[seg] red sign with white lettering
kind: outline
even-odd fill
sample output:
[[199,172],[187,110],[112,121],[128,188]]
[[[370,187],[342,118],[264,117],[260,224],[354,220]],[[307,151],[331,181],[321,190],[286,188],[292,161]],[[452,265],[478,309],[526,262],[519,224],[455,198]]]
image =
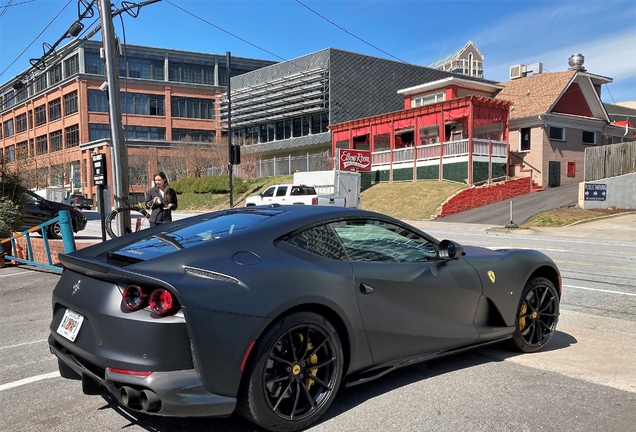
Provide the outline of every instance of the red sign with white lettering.
[[371,152],[367,150],[343,149],[338,149],[336,164],[336,169],[346,171],[369,172],[371,171]]

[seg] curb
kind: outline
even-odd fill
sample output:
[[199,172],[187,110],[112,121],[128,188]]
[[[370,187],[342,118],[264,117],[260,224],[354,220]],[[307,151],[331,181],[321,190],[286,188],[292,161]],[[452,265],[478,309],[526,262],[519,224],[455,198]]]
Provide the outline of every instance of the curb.
[[636,214],[636,210],[634,211],[628,211],[610,215],[606,215],[588,219],[577,221],[567,225],[561,227],[565,228],[596,221],[606,219],[610,219],[626,215],[635,214]]

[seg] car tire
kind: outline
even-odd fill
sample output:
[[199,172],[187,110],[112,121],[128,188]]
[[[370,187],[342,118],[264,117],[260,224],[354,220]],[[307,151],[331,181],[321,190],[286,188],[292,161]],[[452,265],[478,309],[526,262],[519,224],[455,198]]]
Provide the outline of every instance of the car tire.
[[48,233],[48,237],[52,239],[60,239],[62,238],[61,231],[61,226],[59,221],[57,221],[52,224],[48,225],[48,230],[47,228]]
[[559,306],[560,302],[559,295],[554,285],[549,279],[542,277],[537,277],[528,281],[523,291],[517,312],[513,337],[513,347],[525,353],[536,352],[544,348],[554,334],[559,316]]
[[248,363],[239,394],[237,411],[248,420],[267,430],[292,432],[304,429],[319,419],[330,406],[338,390],[342,378],[344,361],[341,341],[337,332],[330,322],[323,316],[309,312],[300,312],[291,314],[283,318],[270,328],[258,341]]

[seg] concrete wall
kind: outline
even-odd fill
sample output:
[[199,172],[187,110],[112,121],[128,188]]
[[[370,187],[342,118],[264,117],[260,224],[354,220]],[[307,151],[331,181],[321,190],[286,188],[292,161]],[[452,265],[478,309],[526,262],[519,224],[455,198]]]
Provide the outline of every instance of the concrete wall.
[[[613,206],[623,209],[636,209],[636,172],[624,175],[588,182],[582,182],[579,186],[579,191],[578,206],[584,209],[606,209]],[[604,201],[598,200],[585,200],[585,184],[591,185],[593,184],[602,185],[606,185],[606,196]]]

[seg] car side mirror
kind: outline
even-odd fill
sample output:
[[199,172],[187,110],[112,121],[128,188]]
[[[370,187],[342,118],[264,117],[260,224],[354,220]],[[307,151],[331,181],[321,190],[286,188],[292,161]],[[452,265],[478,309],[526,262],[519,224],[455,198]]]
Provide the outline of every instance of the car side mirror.
[[444,261],[457,260],[465,254],[462,246],[455,242],[448,240],[442,240],[439,245],[439,254],[440,258]]

